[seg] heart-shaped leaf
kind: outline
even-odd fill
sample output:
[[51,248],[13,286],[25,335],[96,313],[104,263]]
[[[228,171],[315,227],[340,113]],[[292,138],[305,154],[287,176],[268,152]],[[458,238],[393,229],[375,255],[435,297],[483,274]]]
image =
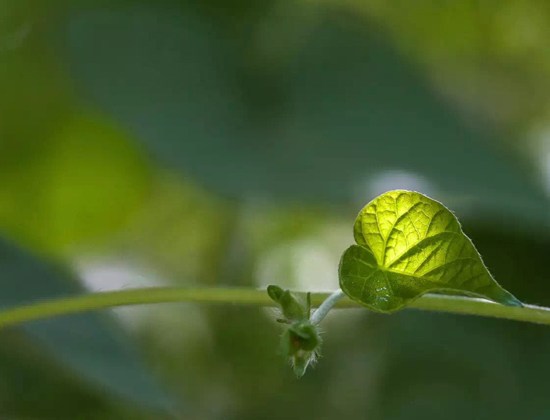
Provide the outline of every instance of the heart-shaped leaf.
[[521,302],[499,285],[490,274],[470,239],[464,234],[458,221],[451,211],[440,203],[417,192],[397,190],[382,194],[364,207],[359,214],[354,225],[354,235],[357,245],[353,245],[344,252],[339,267],[340,286],[348,296],[373,310],[381,312],[394,312],[427,292],[469,295],[489,299],[508,306],[521,306]]

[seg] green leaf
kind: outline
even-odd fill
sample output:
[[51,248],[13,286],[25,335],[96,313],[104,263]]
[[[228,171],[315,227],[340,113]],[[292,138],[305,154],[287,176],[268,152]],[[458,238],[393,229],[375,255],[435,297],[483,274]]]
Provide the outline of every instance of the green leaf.
[[305,304],[302,302],[293,294],[289,290],[285,290],[275,285],[270,285],[267,289],[268,294],[272,300],[278,304],[284,317],[289,321],[300,321],[309,319],[310,313],[310,302],[309,293],[307,296],[307,301]]
[[375,194],[394,188],[424,188],[448,193],[456,208],[476,208],[476,218],[491,217],[491,223],[505,224],[509,217],[517,217],[517,228],[548,222],[548,200],[539,186],[530,180],[515,160],[506,160],[490,133],[464,121],[431,90],[417,70],[370,21],[331,7],[292,4],[286,13],[273,13],[267,2],[261,19],[240,22],[239,28],[250,27],[239,35],[211,20],[211,15],[186,6],[175,8],[171,2],[126,2],[116,9],[97,2],[81,10],[73,6],[67,16],[67,31],[63,33],[72,78],[86,98],[137,135],[136,139],[160,162],[178,170],[181,175],[225,196],[244,198],[255,196],[291,202],[337,203],[350,204],[366,193]]
[[303,320],[292,324],[283,334],[281,338],[281,344],[283,352],[289,359],[294,372],[298,378],[302,377],[309,366],[316,362],[322,341],[317,327],[313,325],[307,320]]
[[382,194],[364,207],[359,214],[354,225],[354,235],[357,245],[353,245],[344,252],[339,269],[340,287],[350,298],[376,311],[383,312],[392,312],[400,309],[425,293],[432,292],[467,295],[485,298],[508,306],[522,306],[520,301],[500,286],[492,277],[470,239],[464,234],[458,221],[451,211],[440,203],[417,192],[398,190]]
[[39,148],[31,134],[20,136],[14,134],[13,139],[7,142],[0,141],[0,166],[6,170],[0,178],[0,229],[21,245],[48,255],[73,255],[86,247],[104,244],[111,235],[124,227],[146,199],[150,190],[151,178],[146,157],[116,125],[90,114],[66,115],[62,122],[55,124],[54,135],[42,134]]
[[317,359],[319,351],[322,341],[317,327],[311,323],[310,319],[311,301],[310,294],[306,294],[306,302],[304,303],[288,290],[285,290],[275,285],[271,285],[267,287],[267,292],[270,298],[279,305],[284,318],[280,321],[291,325],[285,330],[281,337],[281,346],[282,352],[289,360],[292,366],[294,372],[298,378],[303,376],[308,366],[314,364]]

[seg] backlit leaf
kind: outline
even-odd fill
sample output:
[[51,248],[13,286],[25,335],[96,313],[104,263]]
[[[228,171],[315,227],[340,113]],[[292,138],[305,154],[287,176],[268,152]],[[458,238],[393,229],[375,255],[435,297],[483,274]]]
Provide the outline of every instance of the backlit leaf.
[[488,299],[510,306],[521,306],[521,302],[500,286],[492,277],[470,239],[464,234],[458,221],[451,211],[440,203],[416,192],[398,190],[385,193],[373,200],[362,209],[355,222],[354,235],[357,245],[353,245],[344,252],[339,268],[340,286],[349,297],[376,311],[391,312],[399,309],[427,292],[435,292],[453,294],[464,294]]

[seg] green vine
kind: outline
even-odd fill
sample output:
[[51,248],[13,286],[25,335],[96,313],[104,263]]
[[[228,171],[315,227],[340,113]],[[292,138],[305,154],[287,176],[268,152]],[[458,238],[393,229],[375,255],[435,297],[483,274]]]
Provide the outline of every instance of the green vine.
[[[100,292],[65,298],[46,300],[0,311],[0,328],[12,327],[26,322],[55,317],[122,306],[176,302],[184,302],[202,304],[222,304],[267,307],[276,306],[264,290],[241,288],[139,288],[120,291]],[[464,297],[426,294],[407,307],[412,309],[489,317],[533,323],[550,325],[550,308],[531,305],[520,307],[508,307],[481,299]],[[311,293],[312,308],[320,306],[332,293]],[[335,304],[334,308],[362,308],[360,304],[345,297]]]
[[24,322],[120,306],[169,302],[217,303],[262,306],[277,306],[281,312],[278,321],[286,326],[281,339],[281,350],[289,359],[297,376],[302,376],[310,365],[315,362],[322,342],[317,326],[332,308],[366,307],[376,312],[389,313],[406,308],[474,315],[550,325],[550,308],[524,304],[497,283],[486,267],[470,239],[465,235],[454,214],[440,203],[416,192],[400,190],[384,193],[362,208],[354,224],[355,243],[344,252],[339,267],[340,289],[330,293],[316,293],[298,294],[273,285],[268,287],[267,291],[243,288],[147,288],[95,293],[32,303],[28,305],[0,311],[0,328],[10,327]]

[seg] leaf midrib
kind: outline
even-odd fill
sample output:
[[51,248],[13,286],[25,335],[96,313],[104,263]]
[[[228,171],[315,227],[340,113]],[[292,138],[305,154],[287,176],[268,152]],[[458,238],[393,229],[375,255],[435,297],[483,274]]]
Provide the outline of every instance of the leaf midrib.
[[[446,262],[438,266],[431,269],[426,273],[419,275],[412,273],[405,272],[395,269],[389,267],[385,267],[378,264],[374,265],[368,263],[356,257],[352,257],[355,261],[373,269],[373,271],[379,270],[385,274],[390,273],[406,276],[421,280],[423,279],[433,281],[437,281],[427,275],[445,266],[466,261],[470,261],[476,264],[477,260],[473,257],[466,257],[455,259],[451,261]],[[360,245],[355,245],[365,249],[372,254],[372,250],[364,246]],[[368,278],[372,277],[369,274]]]

